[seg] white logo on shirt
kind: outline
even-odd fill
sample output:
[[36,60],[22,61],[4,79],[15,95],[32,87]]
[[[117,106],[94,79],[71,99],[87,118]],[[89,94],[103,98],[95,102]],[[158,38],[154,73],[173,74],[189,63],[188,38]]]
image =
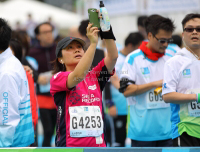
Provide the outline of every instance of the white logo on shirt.
[[94,86],[88,86],[88,89],[93,90],[97,89],[96,88],[96,84],[92,85]]
[[58,75],[59,74],[62,72],[59,72],[54,75],[54,78],[55,80]]

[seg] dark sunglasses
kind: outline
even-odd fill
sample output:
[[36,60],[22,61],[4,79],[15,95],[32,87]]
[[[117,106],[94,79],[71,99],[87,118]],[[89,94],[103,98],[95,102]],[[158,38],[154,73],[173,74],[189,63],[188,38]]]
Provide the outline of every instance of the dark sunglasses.
[[196,32],[200,32],[200,27],[195,28],[189,27],[191,28],[184,28],[184,31],[189,32],[194,32],[192,31],[196,30]]
[[173,39],[172,38],[168,39],[158,39],[154,34],[154,36],[157,40],[159,42],[162,44],[167,43],[172,43],[173,41]]

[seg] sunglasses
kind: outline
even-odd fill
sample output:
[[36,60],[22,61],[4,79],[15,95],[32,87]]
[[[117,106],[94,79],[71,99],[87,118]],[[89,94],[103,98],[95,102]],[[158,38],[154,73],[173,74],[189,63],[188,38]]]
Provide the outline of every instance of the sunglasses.
[[184,31],[192,33],[190,32],[193,32],[195,30],[197,31],[195,32],[200,32],[200,27],[195,28],[189,27],[191,28],[184,28]]
[[167,43],[172,43],[173,41],[173,39],[172,38],[168,39],[158,39],[154,34],[154,36],[157,40],[159,42],[162,44]]

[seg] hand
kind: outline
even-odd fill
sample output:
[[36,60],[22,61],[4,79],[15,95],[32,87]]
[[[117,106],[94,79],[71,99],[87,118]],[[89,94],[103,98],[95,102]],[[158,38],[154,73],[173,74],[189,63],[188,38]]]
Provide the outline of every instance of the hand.
[[117,111],[116,106],[113,106],[109,108],[108,113],[110,116],[115,117],[117,115]]
[[87,30],[87,34],[86,34],[90,41],[90,43],[94,43],[97,44],[98,42],[98,33],[99,31],[97,27],[92,27],[93,24],[89,23],[86,32]]
[[163,81],[164,80],[158,80],[160,81],[155,81],[153,82],[155,87],[157,88],[158,87],[162,87]]
[[48,83],[48,78],[47,77],[43,75],[39,75],[38,79],[37,83],[38,81],[38,84],[45,85]]
[[33,71],[29,66],[23,65],[25,71],[29,72],[29,73],[33,78]]

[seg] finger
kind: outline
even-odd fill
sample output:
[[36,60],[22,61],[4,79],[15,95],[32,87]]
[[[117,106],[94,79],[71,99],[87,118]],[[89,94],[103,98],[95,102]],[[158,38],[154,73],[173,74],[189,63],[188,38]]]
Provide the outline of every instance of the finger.
[[87,27],[87,31],[88,33],[91,27],[92,27],[93,23],[89,23]]
[[101,16],[103,15],[99,16],[100,19],[104,18]]
[[98,30],[98,28],[97,27],[94,27],[90,28],[90,31],[93,32],[94,30]]
[[91,33],[94,34],[95,34],[99,32],[101,30],[95,30]]

